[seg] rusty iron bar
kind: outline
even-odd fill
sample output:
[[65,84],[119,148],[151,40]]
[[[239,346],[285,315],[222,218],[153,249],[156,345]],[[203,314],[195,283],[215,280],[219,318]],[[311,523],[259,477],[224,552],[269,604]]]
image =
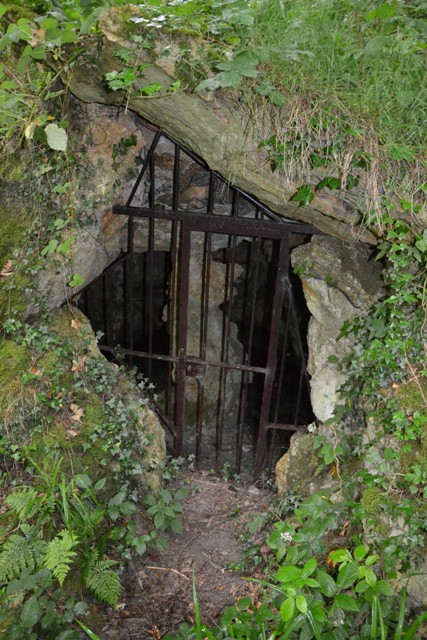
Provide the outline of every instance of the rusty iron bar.
[[279,224],[270,220],[258,220],[250,218],[232,218],[215,214],[211,216],[184,210],[155,209],[143,207],[134,207],[123,205],[113,205],[113,214],[141,218],[153,217],[163,219],[174,219],[191,222],[192,229],[196,231],[210,231],[214,233],[233,234],[251,237],[256,237],[276,239],[280,239],[288,232],[298,234],[311,235],[315,233],[312,226],[305,223],[289,222],[281,221]]
[[175,446],[175,456],[181,455],[183,447],[185,394],[186,372],[186,356],[188,317],[189,286],[190,266],[191,231],[188,225],[183,222],[181,230],[180,255],[179,310],[178,327],[178,350],[177,373],[177,384],[175,414],[175,427],[176,431]]
[[139,186],[142,180],[151,161],[160,138],[162,134],[162,130],[160,128],[155,135],[152,143],[145,158],[139,174],[137,179],[132,189],[127,201],[126,205],[130,206],[135,196]]
[[254,464],[254,474],[256,478],[261,474],[263,466],[266,447],[267,427],[269,421],[269,417],[276,367],[276,358],[282,308],[285,291],[285,281],[289,265],[289,237],[285,235],[279,245],[279,253],[275,286],[274,293],[267,361],[267,370],[265,378],[264,389]]

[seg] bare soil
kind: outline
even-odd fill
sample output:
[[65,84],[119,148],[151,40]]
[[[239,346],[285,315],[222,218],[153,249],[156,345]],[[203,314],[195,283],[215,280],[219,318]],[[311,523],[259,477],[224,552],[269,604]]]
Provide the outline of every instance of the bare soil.
[[168,534],[168,547],[161,551],[153,550],[130,563],[124,577],[125,591],[118,608],[110,613],[109,620],[96,632],[104,640],[136,640],[149,639],[160,640],[166,633],[175,633],[183,622],[193,623],[193,605],[192,584],[194,572],[198,600],[204,623],[210,624],[219,618],[225,608],[244,596],[250,596],[255,602],[258,590],[256,584],[243,579],[242,575],[233,567],[241,562],[244,545],[239,536],[247,533],[246,523],[267,510],[272,493],[250,484],[238,486],[206,472],[193,472],[186,470],[180,474],[178,485],[188,487],[189,492],[183,503],[184,509],[182,517],[183,531],[182,535]]

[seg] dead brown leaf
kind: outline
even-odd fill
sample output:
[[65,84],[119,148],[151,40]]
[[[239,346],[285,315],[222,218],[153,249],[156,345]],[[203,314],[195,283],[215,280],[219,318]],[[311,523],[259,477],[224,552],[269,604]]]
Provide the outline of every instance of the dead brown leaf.
[[12,267],[13,265],[12,260],[8,260],[3,266],[1,270],[0,271],[0,276],[2,277],[6,277],[10,276],[13,272]]
[[73,364],[71,368],[71,371],[76,372],[78,372],[84,369],[86,358],[86,356],[84,356],[78,361],[73,361]]
[[77,320],[73,318],[71,321],[71,328],[78,330],[80,328],[80,324]]
[[71,420],[76,422],[80,424],[82,419],[84,416],[84,409],[83,409],[79,407],[75,404],[71,404],[70,406],[71,412],[72,410]]

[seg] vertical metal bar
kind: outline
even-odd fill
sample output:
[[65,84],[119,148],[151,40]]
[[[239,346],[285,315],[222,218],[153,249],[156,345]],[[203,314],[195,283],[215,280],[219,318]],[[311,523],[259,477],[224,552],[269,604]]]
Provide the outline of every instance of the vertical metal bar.
[[239,213],[240,201],[240,192],[233,188],[232,193],[232,208],[231,213],[232,217],[238,217]]
[[109,268],[105,273],[103,280],[103,290],[106,316],[105,331],[106,342],[107,346],[112,347],[114,346],[113,321],[113,309],[111,293],[111,271]]
[[[124,288],[125,294],[124,309],[125,323],[125,336],[126,348],[132,350],[134,342],[133,333],[133,289],[134,277],[133,273],[134,249],[134,221],[131,215],[128,220],[128,254],[124,262],[124,274],[125,284]],[[126,359],[129,366],[133,367],[133,357],[131,353]]]
[[[201,301],[202,305],[201,314],[201,328],[200,335],[199,356],[202,361],[206,363],[209,308],[210,282],[212,238],[210,231],[205,234],[202,274],[202,280]],[[205,381],[204,377],[199,381],[198,388],[198,394],[196,418],[196,459],[198,462],[201,458],[202,446],[202,438],[204,411]]]
[[149,162],[149,177],[150,185],[148,197],[149,205],[150,209],[155,207],[155,164],[154,155],[151,155]]
[[[155,222],[154,218],[149,218],[148,257],[148,311],[148,352],[150,356],[153,354],[153,348],[154,308],[154,263],[154,230]],[[148,358],[148,378],[151,379],[152,373],[152,358]]]
[[[251,366],[252,362],[253,337],[254,333],[256,306],[260,264],[261,258],[261,238],[256,238],[250,245],[250,250],[248,253],[245,298],[250,296],[248,284],[251,289],[251,297],[250,306],[251,310],[249,326],[249,331],[247,349],[245,356],[245,365]],[[249,372],[245,372],[242,377],[243,392],[240,404],[241,408],[239,419],[237,437],[236,469],[237,473],[240,473],[242,453],[244,429],[248,397],[250,374]],[[254,242],[256,247],[255,267],[252,266],[252,251]]]
[[[176,296],[178,260],[177,242],[178,244],[177,220],[172,220],[170,230],[170,270],[168,280],[168,289],[167,293],[168,297],[167,308],[167,328],[169,335],[169,356],[176,355],[176,350],[175,339],[176,329],[175,325],[177,321],[176,312]],[[180,174],[180,166],[181,150],[178,144],[175,144],[174,151],[173,180],[172,205],[173,210],[178,210],[179,204]],[[172,417],[173,405],[172,396],[173,390],[172,386],[173,368],[173,364],[169,361],[168,366],[167,379],[165,393],[165,413],[170,420]]]
[[215,174],[211,171],[209,175],[209,189],[208,193],[207,212],[208,215],[213,215],[214,213],[215,195]]
[[[230,341],[233,290],[235,266],[236,235],[230,236],[232,253],[231,266],[227,263],[225,287],[225,303],[228,298],[227,311],[225,315],[225,322],[223,328],[221,361],[228,365]],[[225,412],[225,395],[228,371],[225,367],[220,369],[219,390],[219,408],[216,435],[216,458],[215,467],[218,471],[222,446]]]
[[179,206],[179,199],[180,177],[180,148],[176,143],[175,146],[174,155],[173,178],[172,206],[172,210],[178,210]]
[[[289,331],[290,317],[289,307],[288,308],[288,312],[286,316],[283,339],[281,360],[280,364],[279,375],[277,381],[277,395],[275,405],[273,421],[276,423],[279,421],[278,415],[279,411],[280,402],[282,398],[281,394],[282,390],[287,350],[288,342]],[[293,302],[290,299],[289,306]]]
[[180,455],[183,447],[185,393],[186,368],[186,358],[188,315],[189,283],[190,263],[191,231],[186,222],[182,222],[181,229],[180,264],[179,299],[178,343],[177,378],[176,402],[175,407],[175,426],[176,430],[175,441],[175,455]]
[[289,266],[289,237],[286,235],[281,238],[280,243],[277,273],[275,285],[268,351],[267,363],[259,427],[254,466],[254,473],[255,477],[260,475],[263,466],[266,447],[267,428],[269,417],[272,393],[275,375],[277,346],[279,333],[281,314],[286,285],[286,278]]
[[[177,283],[178,257],[177,244],[178,240],[177,225],[177,221],[173,220],[171,224],[170,265],[169,284],[168,291],[167,326],[169,334],[169,356],[173,356],[176,354],[175,335],[175,325],[177,321],[176,312],[176,291]],[[173,366],[171,362],[168,365],[168,372],[167,385],[165,395],[165,413],[171,419],[172,387],[172,382]]]

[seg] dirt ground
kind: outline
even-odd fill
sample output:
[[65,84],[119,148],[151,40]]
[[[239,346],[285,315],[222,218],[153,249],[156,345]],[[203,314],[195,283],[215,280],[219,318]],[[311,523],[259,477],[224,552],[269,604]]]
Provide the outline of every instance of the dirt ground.
[[183,531],[182,535],[168,534],[168,547],[161,551],[150,551],[141,558],[131,562],[124,577],[125,590],[118,609],[112,612],[106,624],[96,631],[102,640],[136,640],[149,639],[160,640],[167,632],[176,632],[183,622],[193,623],[192,581],[194,572],[198,599],[203,621],[208,624],[219,618],[224,609],[239,598],[248,595],[256,599],[257,586],[253,583],[243,580],[239,572],[231,567],[242,560],[244,544],[238,537],[247,532],[246,523],[267,510],[273,494],[250,484],[238,485],[206,472],[194,472],[186,470],[180,474],[178,484],[190,489],[183,503],[184,509],[182,517]]

